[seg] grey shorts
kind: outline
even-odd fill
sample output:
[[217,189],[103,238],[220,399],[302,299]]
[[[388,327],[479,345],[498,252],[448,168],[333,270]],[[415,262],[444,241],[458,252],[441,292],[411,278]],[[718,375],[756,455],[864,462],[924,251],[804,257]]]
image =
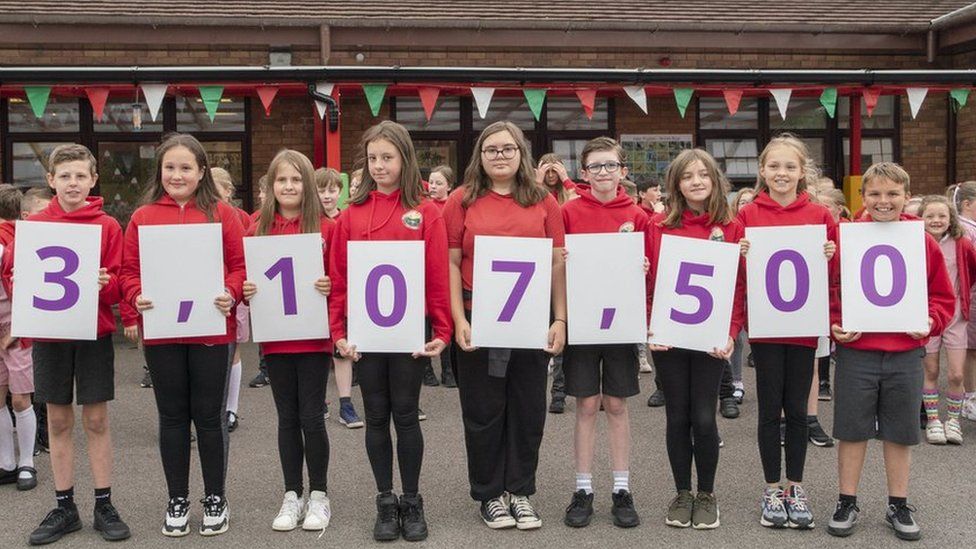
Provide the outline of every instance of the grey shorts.
[[61,405],[70,405],[75,399],[78,405],[93,404],[114,400],[114,350],[111,333],[92,341],[65,341],[53,342],[33,341],[33,356],[35,383],[35,400],[42,403]]
[[926,349],[921,348],[900,352],[864,351],[836,345],[836,370],[834,380],[834,419],[833,434],[838,440],[855,442],[864,441],[873,438],[908,446],[920,443],[919,414],[924,374],[922,359]]

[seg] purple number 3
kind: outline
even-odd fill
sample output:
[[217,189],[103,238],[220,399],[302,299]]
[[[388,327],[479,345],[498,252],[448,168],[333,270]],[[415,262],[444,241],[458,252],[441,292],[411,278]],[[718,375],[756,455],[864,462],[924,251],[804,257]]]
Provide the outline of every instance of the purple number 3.
[[33,306],[38,309],[51,312],[63,311],[71,308],[79,301],[80,291],[78,284],[68,278],[77,271],[79,264],[79,258],[73,250],[62,246],[47,246],[36,251],[37,256],[43,261],[53,258],[61,259],[64,265],[61,271],[44,273],[44,282],[61,286],[65,292],[60,299],[50,300],[33,296]]
[[702,323],[710,317],[713,309],[713,298],[706,288],[691,284],[691,277],[696,275],[710,277],[714,276],[714,266],[710,265],[686,262],[682,262],[679,267],[675,291],[679,295],[686,295],[695,298],[699,303],[698,309],[690,314],[672,308],[670,312],[670,319],[678,323],[692,325]]
[[498,318],[497,322],[510,322],[514,316],[535,271],[535,263],[526,261],[510,261],[494,260],[491,265],[492,272],[513,272],[519,274],[512,291],[501,311]]

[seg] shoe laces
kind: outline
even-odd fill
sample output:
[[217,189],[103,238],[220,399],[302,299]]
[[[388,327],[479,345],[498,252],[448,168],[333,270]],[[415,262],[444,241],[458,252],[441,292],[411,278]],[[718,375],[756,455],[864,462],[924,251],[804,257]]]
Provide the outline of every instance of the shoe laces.
[[281,507],[279,511],[279,515],[286,514],[293,514],[297,516],[300,515],[301,505],[300,499],[285,498],[282,503]]
[[536,516],[536,513],[530,503],[528,497],[524,496],[512,496],[512,507],[514,508],[516,516]]
[[421,510],[420,501],[419,496],[417,499],[407,498],[403,498],[400,500],[404,503],[401,508],[401,515],[405,522],[416,522],[421,520]]
[[906,524],[910,524],[914,522],[912,515],[912,513],[917,512],[917,508],[915,506],[905,503],[901,504],[889,504],[889,508],[894,510],[893,514],[899,523]]
[[766,506],[774,510],[783,510],[783,491],[779,488],[774,490],[767,490],[764,494],[763,499]]
[[586,507],[587,499],[587,495],[584,490],[580,490],[573,493],[572,499],[569,505],[567,506],[566,511],[568,513],[574,510],[583,509]]
[[204,512],[206,516],[214,517],[218,517],[224,509],[224,500],[222,497],[215,495],[210,495],[201,500],[204,507]]
[[702,507],[709,511],[709,512],[713,511],[716,504],[716,499],[714,495],[703,492],[699,492],[696,497],[693,504],[697,507]]
[[689,509],[693,507],[694,497],[688,492],[680,492],[674,499],[671,506],[677,509]]
[[492,519],[494,519],[508,514],[508,510],[500,498],[494,498],[486,501],[486,508],[487,512]]
[[631,493],[626,490],[613,493],[614,507],[629,507],[633,505],[633,497]]
[[[327,500],[323,499],[309,498],[308,505],[308,514],[320,515],[330,519],[332,513],[326,503]],[[321,539],[325,532],[327,521],[322,521],[325,523],[321,529],[320,533],[317,537],[317,539]]]
[[801,487],[794,485],[787,494],[786,498],[789,502],[791,507],[794,511],[803,512],[807,511],[807,499],[805,493]]
[[121,519],[120,515],[111,503],[107,503],[96,508],[103,521],[110,523],[120,521]]
[[42,525],[51,526],[60,525],[68,520],[68,512],[64,509],[60,507],[56,507],[48,513],[42,521]]
[[850,502],[838,501],[836,507],[834,518],[837,519],[845,518],[851,511],[860,512],[860,510],[856,503]]
[[186,515],[189,508],[189,501],[183,497],[174,497],[169,500],[167,510],[167,514],[174,517],[182,517]]
[[384,504],[379,506],[378,513],[380,520],[384,522],[388,522],[396,520],[397,514],[397,505],[395,500],[390,504]]

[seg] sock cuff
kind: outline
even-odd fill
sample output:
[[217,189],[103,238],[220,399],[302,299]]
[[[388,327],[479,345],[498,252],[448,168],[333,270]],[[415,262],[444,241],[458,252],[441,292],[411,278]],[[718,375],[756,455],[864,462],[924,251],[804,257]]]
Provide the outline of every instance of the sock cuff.
[[937,397],[940,393],[939,389],[937,388],[927,389],[923,388],[922,392],[923,396],[933,396]]
[[24,410],[20,411],[14,411],[14,415],[18,418],[24,418],[35,415],[33,407],[29,407]]

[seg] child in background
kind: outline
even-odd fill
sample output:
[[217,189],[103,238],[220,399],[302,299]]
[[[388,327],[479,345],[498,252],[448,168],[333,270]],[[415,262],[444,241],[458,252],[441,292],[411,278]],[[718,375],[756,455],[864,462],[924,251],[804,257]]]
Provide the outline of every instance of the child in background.
[[443,207],[446,203],[448,195],[455,186],[456,181],[453,170],[450,166],[444,165],[440,165],[431,169],[428,178],[429,196],[434,203],[443,209]]
[[[249,383],[249,387],[254,388],[266,387],[269,383],[266,362],[263,356],[260,352],[259,346],[259,371]],[[258,198],[257,209],[250,215],[252,224],[257,221],[266,196],[267,174],[260,176],[258,180]]]
[[[964,374],[965,399],[961,415],[965,419],[976,421],[976,287],[974,287],[970,297],[969,323],[967,327],[967,356]],[[976,246],[976,181],[966,181],[953,186],[947,191],[947,195],[958,213],[958,218],[968,240]]]
[[907,202],[904,209],[904,213],[913,216],[918,217],[921,204],[922,200],[924,199],[924,195],[919,195],[910,198]]
[[340,213],[338,206],[338,199],[344,187],[344,185],[341,174],[333,168],[323,168],[316,169],[314,173],[315,179],[315,186],[317,190],[318,197],[325,214],[329,219],[336,220]]
[[[431,169],[428,179],[429,194],[430,200],[443,211],[449,194],[454,187],[456,182],[453,169],[446,165],[440,165]],[[453,342],[448,342],[446,348],[440,355],[441,371],[441,378],[439,382],[434,372],[432,361],[425,367],[424,386],[437,386],[442,384],[448,388],[456,388],[457,386],[453,371],[453,358],[455,352]]]
[[363,168],[359,168],[352,171],[350,175],[349,187],[349,194],[350,198],[356,193],[361,182],[363,177]]
[[627,195],[628,195],[636,206],[639,202],[639,196],[636,184],[628,179],[623,179],[620,183],[621,187]]
[[665,210],[665,205],[662,201],[661,184],[659,180],[642,181],[637,187],[640,200],[638,205],[647,213],[649,217],[662,212]]
[[[745,394],[744,384],[742,380],[743,354],[747,337],[745,330],[743,328],[735,338],[735,348],[730,359],[733,389],[732,396],[737,404],[741,405],[743,403]],[[743,207],[752,202],[755,196],[755,189],[751,187],[746,187],[738,190],[734,195],[731,202],[731,209],[736,217]],[[751,367],[752,364],[752,356],[750,352],[748,359]]]

